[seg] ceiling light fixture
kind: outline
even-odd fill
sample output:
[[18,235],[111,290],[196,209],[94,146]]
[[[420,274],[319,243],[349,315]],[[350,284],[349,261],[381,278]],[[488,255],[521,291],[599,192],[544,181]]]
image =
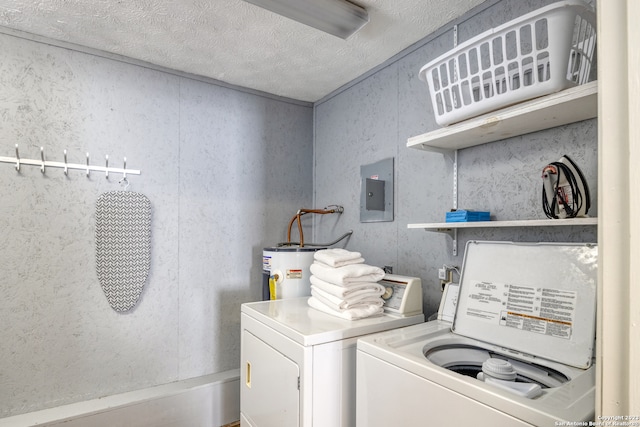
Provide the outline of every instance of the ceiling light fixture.
[[348,38],[369,22],[368,12],[363,8],[345,0],[244,0],[250,3],[296,21],[344,39]]

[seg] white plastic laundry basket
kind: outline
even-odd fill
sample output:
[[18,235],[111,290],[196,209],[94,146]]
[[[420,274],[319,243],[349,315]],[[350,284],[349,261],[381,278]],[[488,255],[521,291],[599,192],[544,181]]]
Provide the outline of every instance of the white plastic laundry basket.
[[526,100],[572,87],[588,81],[595,49],[596,35],[596,19],[594,10],[585,2],[578,0],[567,0],[549,5],[479,35],[425,65],[420,72],[420,79],[428,83],[436,120],[439,125],[444,126]]

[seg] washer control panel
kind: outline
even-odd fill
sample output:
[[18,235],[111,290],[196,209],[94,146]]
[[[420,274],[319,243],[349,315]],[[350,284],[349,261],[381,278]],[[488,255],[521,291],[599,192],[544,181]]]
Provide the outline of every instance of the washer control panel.
[[420,278],[403,276],[391,274],[387,274],[382,280],[377,283],[385,287],[385,292],[382,296],[384,303],[384,308],[385,312],[393,313],[405,316],[420,314],[423,312],[422,303],[422,287]]

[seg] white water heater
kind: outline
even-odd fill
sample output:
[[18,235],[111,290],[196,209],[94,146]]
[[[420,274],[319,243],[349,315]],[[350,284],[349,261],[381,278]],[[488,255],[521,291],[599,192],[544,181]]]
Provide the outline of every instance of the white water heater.
[[263,248],[263,300],[274,299],[284,299],[310,295],[310,265],[314,262],[314,252],[327,248],[315,247],[284,246],[280,247]]

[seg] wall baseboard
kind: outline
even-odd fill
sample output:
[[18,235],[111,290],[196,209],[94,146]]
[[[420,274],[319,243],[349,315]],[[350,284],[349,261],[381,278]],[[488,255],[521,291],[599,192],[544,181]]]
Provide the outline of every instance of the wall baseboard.
[[135,427],[181,427],[185,426],[202,427],[233,425],[240,417],[240,386],[239,369],[208,375],[149,388],[62,406],[0,419],[0,427],[55,427],[59,426],[70,427],[116,427],[120,426]]

